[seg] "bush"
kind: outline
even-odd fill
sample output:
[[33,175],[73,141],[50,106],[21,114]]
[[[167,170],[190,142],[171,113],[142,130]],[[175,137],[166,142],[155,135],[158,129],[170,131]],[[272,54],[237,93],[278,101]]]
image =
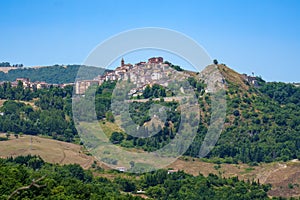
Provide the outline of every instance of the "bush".
[[236,109],[233,113],[233,115],[237,117],[238,116],[240,116],[240,112],[237,110]]
[[120,144],[124,139],[124,135],[121,133],[117,132],[113,132],[110,138],[110,141],[114,144]]

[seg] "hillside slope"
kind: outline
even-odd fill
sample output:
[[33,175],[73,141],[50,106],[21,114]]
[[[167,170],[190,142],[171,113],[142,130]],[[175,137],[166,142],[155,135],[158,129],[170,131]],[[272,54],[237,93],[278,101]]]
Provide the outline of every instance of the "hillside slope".
[[[207,177],[210,173],[220,175],[227,178],[236,176],[241,180],[247,181],[248,180],[252,181],[253,180],[260,182],[262,184],[272,184],[272,189],[267,193],[271,196],[281,196],[285,197],[300,196],[300,188],[296,186],[300,183],[300,177],[299,170],[300,162],[295,160],[284,163],[282,162],[263,164],[251,167],[246,164],[218,164],[201,161],[201,160],[183,157],[166,167],[178,170],[182,170],[187,173],[196,176],[200,173]],[[79,145],[59,141],[35,136],[31,137],[25,135],[17,139],[11,136],[9,141],[0,141],[0,158],[6,158],[11,156],[15,157],[23,155],[37,155],[47,162],[55,164],[56,163],[61,165],[72,164],[78,164],[85,169],[92,169],[93,164],[96,160],[98,166],[106,170],[110,169],[105,165],[91,156],[87,155],[84,149]],[[113,179],[121,175],[117,173],[109,173],[106,171],[101,173],[94,173],[98,176]]]
[[[255,164],[261,162],[285,161],[300,158],[300,136],[298,133],[300,130],[300,105],[299,101],[300,93],[300,89],[290,84],[280,83],[267,83],[259,77],[250,77],[256,81],[255,85],[244,76],[223,65],[217,65],[223,77],[222,81],[225,86],[227,106],[226,113],[225,125],[221,135],[216,145],[208,155],[207,158],[218,158],[220,162],[235,163],[241,162]],[[180,123],[180,113],[177,102],[170,103],[155,101],[137,101],[130,104],[130,114],[136,124],[141,126],[146,125],[150,118],[147,111],[154,104],[160,104],[171,108],[167,116],[167,121],[155,136],[148,138],[139,138],[131,137],[125,134],[124,140],[118,142],[122,146],[129,148],[135,148],[142,149],[146,151],[154,151],[166,145],[174,136]],[[201,111],[201,121],[199,125],[197,136],[185,155],[197,157],[203,140],[206,134],[210,122],[211,112],[211,94],[204,90],[206,86],[203,80],[197,79],[196,73],[188,79],[193,87],[198,100]],[[98,112],[99,119],[105,118],[105,112],[110,112],[110,99],[113,88],[108,83],[109,90],[99,89],[100,93],[96,95],[96,107],[100,108],[105,96],[106,102],[106,109]],[[142,127],[147,132],[147,127]]]
[[[59,65],[55,65],[53,66],[49,66],[34,68],[21,68],[10,70],[6,73],[0,71],[0,81],[14,81],[18,78],[29,78],[32,82],[39,81],[44,81],[48,83],[53,84],[71,83],[75,82],[75,78],[84,79],[86,80],[95,78],[95,74],[102,74],[105,70],[102,68],[86,66],[78,65],[69,65],[65,66]],[[81,67],[81,71],[80,75],[84,77],[77,77],[77,73]]]
[[[288,160],[298,158],[300,154],[300,136],[298,133],[300,129],[299,123],[300,117],[300,112],[299,102],[295,101],[300,93],[300,89],[290,84],[280,83],[265,83],[262,79],[257,77],[259,87],[255,87],[244,79],[242,75],[234,71],[223,65],[218,65],[219,69],[226,81],[227,109],[225,124],[225,128],[217,145],[210,154],[209,157],[217,157],[224,158],[229,157],[246,162],[267,162],[279,160]],[[272,97],[274,93],[278,97]]]
[[84,149],[79,145],[73,144],[41,137],[24,135],[24,136],[18,138],[10,137],[10,140],[6,141],[1,141],[0,150],[0,158],[6,158],[12,156],[12,157],[23,155],[23,156],[30,155],[39,155],[47,162],[53,163],[57,163],[62,165],[67,164],[73,164],[75,163],[80,165],[86,169],[90,168],[95,159],[93,157],[86,155]]

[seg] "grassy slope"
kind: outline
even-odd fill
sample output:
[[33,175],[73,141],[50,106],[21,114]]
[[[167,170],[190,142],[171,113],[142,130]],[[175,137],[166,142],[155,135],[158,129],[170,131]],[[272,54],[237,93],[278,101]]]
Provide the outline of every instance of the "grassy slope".
[[[33,154],[34,155],[39,155],[46,161],[52,163],[66,164],[75,163],[80,164],[84,168],[89,168],[93,162],[95,158],[88,156],[84,153],[84,149],[80,146],[75,144],[63,142],[55,140],[34,136],[23,135],[17,139],[13,136],[10,136],[10,140],[0,142],[0,157],[4,157]],[[3,134],[2,137],[6,137]]]

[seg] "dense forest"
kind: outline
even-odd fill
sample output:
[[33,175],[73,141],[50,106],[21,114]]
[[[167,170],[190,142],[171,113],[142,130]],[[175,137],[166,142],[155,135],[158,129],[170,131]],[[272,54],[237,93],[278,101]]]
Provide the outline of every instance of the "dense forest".
[[[187,199],[191,200],[212,199],[234,199],[238,200],[257,199],[268,199],[267,192],[270,188],[270,185],[262,185],[253,181],[241,181],[236,177],[225,179],[211,173],[207,178],[202,175],[194,176],[189,175],[181,171],[169,174],[167,170],[160,170],[150,173],[140,175],[130,174],[126,176],[122,173],[112,170],[104,172],[101,168],[97,167],[90,170],[84,170],[78,165],[74,164],[61,166],[44,162],[39,156],[21,156],[14,158],[0,159],[0,199],[92,199],[144,199],[137,195],[138,190],[151,199]],[[110,173],[113,178],[109,179],[101,175],[104,173]],[[98,176],[93,176],[94,172]]]
[[0,117],[0,131],[16,135],[24,134],[37,135],[46,135],[55,139],[61,140],[69,142],[73,141],[77,134],[72,117],[71,98],[73,90],[73,86],[68,86],[64,88],[50,87],[51,88],[36,90],[24,89],[22,84],[20,81],[17,87],[11,87],[10,83],[4,83],[0,88],[0,99],[6,99],[0,110],[2,114]]

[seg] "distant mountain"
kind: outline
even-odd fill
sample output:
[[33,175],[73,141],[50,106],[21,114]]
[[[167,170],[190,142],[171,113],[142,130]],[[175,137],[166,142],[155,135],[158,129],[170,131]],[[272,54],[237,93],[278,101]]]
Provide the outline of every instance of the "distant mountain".
[[[48,83],[53,84],[70,83],[75,82],[75,78],[80,79],[92,79],[99,74],[104,73],[105,69],[101,68],[88,66],[78,65],[69,65],[65,66],[59,65],[53,65],[55,66],[50,66],[34,68],[22,68],[11,70],[6,73],[0,71],[0,81],[14,81],[18,78],[29,78],[32,82],[39,81],[44,81]],[[76,77],[79,69],[83,72],[80,73],[81,77]]]

